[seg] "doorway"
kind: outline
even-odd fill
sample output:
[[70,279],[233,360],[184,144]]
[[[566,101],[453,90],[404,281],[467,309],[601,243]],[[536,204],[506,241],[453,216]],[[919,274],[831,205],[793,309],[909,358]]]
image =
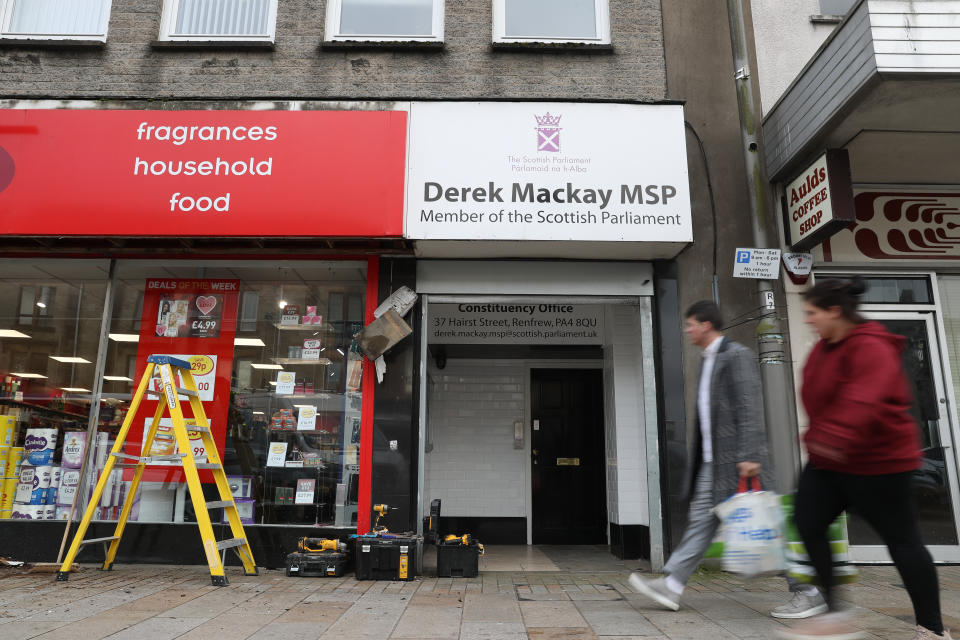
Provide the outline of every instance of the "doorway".
[[[907,343],[903,355],[903,363],[914,400],[911,412],[920,429],[923,459],[921,467],[914,474],[918,523],[925,542],[937,561],[956,561],[958,557],[958,523],[954,505],[957,488],[957,470],[949,419],[948,405],[938,344],[934,314],[930,312],[892,311],[874,311],[863,314],[868,318],[880,322],[891,332],[906,337]],[[852,559],[864,561],[886,560],[888,556],[877,534],[853,512],[848,519]]]
[[607,540],[607,516],[603,400],[603,375],[600,369],[531,369],[531,447],[532,535],[534,544],[605,544]]

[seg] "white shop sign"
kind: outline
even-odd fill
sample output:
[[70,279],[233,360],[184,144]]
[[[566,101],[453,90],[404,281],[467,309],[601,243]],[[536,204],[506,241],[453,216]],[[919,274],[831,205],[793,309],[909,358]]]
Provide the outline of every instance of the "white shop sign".
[[545,103],[443,103],[411,104],[405,237],[426,240],[510,240],[690,242],[692,233],[683,112],[680,105],[640,105]]
[[794,180],[786,185],[784,196],[790,245],[797,250],[806,250],[818,245],[854,220],[854,210],[848,153],[844,150],[828,150]]
[[779,279],[781,253],[780,249],[746,248],[736,248],[733,276],[737,278],[767,279],[774,280]]
[[430,318],[430,332],[429,343],[434,344],[519,344],[542,345],[556,344],[577,345],[603,344],[603,305],[544,304],[534,303],[466,303],[462,304],[431,304],[429,308]]

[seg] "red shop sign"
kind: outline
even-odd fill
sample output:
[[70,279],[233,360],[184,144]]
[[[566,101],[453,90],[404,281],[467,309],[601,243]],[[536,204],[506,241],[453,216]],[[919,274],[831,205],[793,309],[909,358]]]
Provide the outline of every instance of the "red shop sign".
[[18,235],[398,237],[402,237],[406,112],[392,111],[218,111],[0,110],[0,234]]

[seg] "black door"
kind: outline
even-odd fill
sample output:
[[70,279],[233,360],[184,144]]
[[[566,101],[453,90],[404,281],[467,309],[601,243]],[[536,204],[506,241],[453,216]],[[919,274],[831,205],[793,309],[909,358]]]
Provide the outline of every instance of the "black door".
[[533,426],[531,432],[533,523],[533,544],[606,544],[607,538],[602,370],[596,369],[571,370],[561,369],[536,369],[531,371],[532,411]]

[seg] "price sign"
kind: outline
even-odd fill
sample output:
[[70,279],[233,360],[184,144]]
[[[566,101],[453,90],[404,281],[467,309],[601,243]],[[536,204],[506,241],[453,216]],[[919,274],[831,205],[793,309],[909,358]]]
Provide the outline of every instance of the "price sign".
[[[163,354],[190,362],[192,375],[201,401],[206,402],[212,401],[214,396],[218,355]],[[155,375],[151,381],[148,399],[156,399],[158,393],[162,393],[162,383],[159,374],[156,370]],[[182,388],[185,386],[182,377],[177,373],[177,386]],[[182,395],[178,398],[183,402],[190,399]]]
[[[169,456],[180,452],[174,435],[172,419],[168,418],[161,418],[155,438],[149,451],[143,450],[142,455],[147,456]],[[196,462],[207,462],[207,454],[200,433],[195,431],[188,431],[188,437],[190,441],[190,453]],[[150,464],[154,466],[170,466],[181,467],[180,463],[175,461],[159,461]],[[152,417],[144,420],[144,434],[146,434],[152,422]]]
[[216,332],[218,325],[217,320],[211,319],[205,320],[193,320],[191,324],[191,333],[204,334]]

